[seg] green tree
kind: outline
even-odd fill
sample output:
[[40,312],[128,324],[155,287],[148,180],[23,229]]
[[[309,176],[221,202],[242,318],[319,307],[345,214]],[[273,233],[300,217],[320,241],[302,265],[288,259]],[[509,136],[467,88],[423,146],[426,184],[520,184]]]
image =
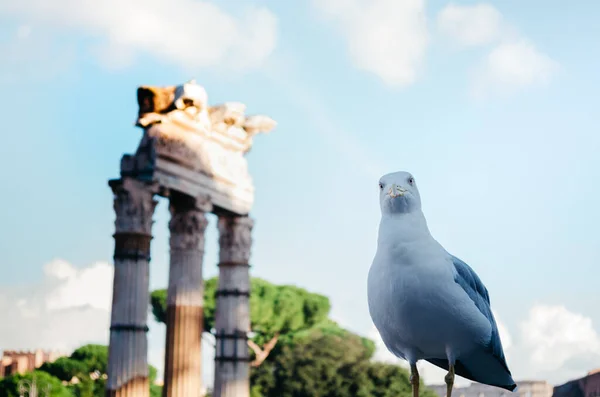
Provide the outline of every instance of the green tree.
[[53,362],[47,362],[42,365],[39,370],[47,373],[57,378],[62,381],[70,382],[74,376],[80,379],[90,376],[86,365],[80,361],[75,360],[69,357],[61,357]]
[[47,373],[64,382],[71,382],[67,387],[71,392],[73,396],[80,397],[94,397],[94,382],[91,378],[87,366],[83,362],[75,360],[69,357],[61,357],[53,362],[44,363],[39,369],[39,370]]
[[309,330],[305,330],[282,342],[269,360],[253,370],[251,377],[254,392],[264,397],[365,397],[369,396],[369,380],[363,369],[376,348],[373,342],[343,329],[331,320],[326,320]]
[[157,385],[155,384],[151,384],[150,387],[150,397],[161,397],[162,395],[162,386]]
[[[108,362],[108,347],[104,345],[93,344],[89,344],[80,347],[73,352],[70,357],[62,357],[51,363],[46,363],[41,366],[39,370],[47,373],[62,381],[70,382],[74,377],[78,378],[74,382],[69,384],[68,387],[74,397],[104,397],[105,393],[105,380],[103,376],[106,374]],[[99,377],[92,379],[91,373],[96,373]]]
[[[367,374],[370,381],[370,395],[373,397],[387,397],[408,396],[412,396],[412,390],[409,379],[410,375],[408,371],[399,366],[385,363],[374,362],[370,362],[367,368]],[[419,395],[423,397],[437,397],[437,394],[432,390],[421,384],[419,391]]]
[[[248,344],[256,356],[252,366],[258,366],[263,362],[275,346],[280,337],[287,337],[294,333],[310,328],[326,319],[330,309],[330,303],[328,298],[319,294],[311,293],[304,289],[289,285],[275,285],[259,278],[251,278],[251,287],[250,305],[251,315],[251,328],[254,334]],[[218,286],[218,277],[205,280],[204,287],[204,330],[209,331],[214,328],[216,305],[216,293]],[[167,289],[152,291],[151,302],[153,313],[157,321],[165,323],[167,306]]]
[[[335,322],[328,320],[310,329],[296,334],[291,338],[282,342],[265,363],[252,371],[251,378],[253,397],[410,397],[412,394],[408,371],[399,366],[371,361],[376,346],[372,341],[339,327]],[[420,396],[435,397],[435,392],[421,385]]]
[[150,365],[149,366],[149,373],[150,393],[150,397],[161,397],[162,395],[162,386],[156,385],[155,383],[157,376],[157,370],[154,366]]
[[97,344],[87,344],[76,349],[70,356],[71,359],[79,362],[85,366],[87,375],[94,373],[100,376],[94,379],[88,376],[81,384],[72,386],[79,394],[74,394],[79,397],[104,397],[106,382],[105,376],[107,372],[108,362],[108,346]]
[[[76,376],[77,381],[68,385],[68,388],[74,397],[105,397],[105,386],[106,382],[103,376],[106,374],[108,362],[108,347],[104,345],[90,344],[81,347],[75,350],[70,357],[62,357],[51,363],[46,363],[41,366],[39,370],[53,376],[61,381],[70,381]],[[150,393],[152,397],[160,397],[162,393],[162,387],[154,384],[157,374],[157,369],[149,364]],[[95,373],[100,376],[93,379],[90,375]]]
[[34,371],[22,375],[20,374],[11,375],[0,379],[0,397],[18,397],[21,395],[19,391],[19,382],[22,380],[32,382],[34,379],[39,391],[43,391],[48,386],[50,386],[50,395],[47,397],[73,397],[73,395],[69,389],[61,383],[59,379],[43,371]]
[[108,348],[106,345],[92,344],[87,344],[75,350],[70,357],[73,360],[80,362],[84,364],[88,373],[91,373],[97,371],[101,374],[106,374],[108,363]]
[[[88,378],[78,383],[75,383],[67,385],[68,390],[70,391],[72,396],[77,397],[90,397],[103,396],[105,395],[104,390],[97,387],[96,382],[89,378]],[[97,390],[102,390],[101,395]]]

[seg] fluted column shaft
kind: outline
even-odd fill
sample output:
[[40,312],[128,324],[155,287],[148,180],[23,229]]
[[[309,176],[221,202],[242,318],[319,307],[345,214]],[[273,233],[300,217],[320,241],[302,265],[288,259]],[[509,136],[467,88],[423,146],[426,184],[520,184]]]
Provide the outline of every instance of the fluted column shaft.
[[106,390],[107,397],[149,397],[149,392],[147,352],[148,352],[147,325],[149,294],[149,269],[152,217],[157,203],[153,198],[156,190],[155,186],[128,178],[109,183],[114,193],[114,209],[116,213],[115,229],[114,277],[109,351]]
[[221,216],[218,225],[220,235],[219,240],[220,250],[219,273],[219,284],[217,295],[215,320],[216,336],[215,367],[214,397],[248,397],[250,393],[249,376],[249,353],[247,343],[247,334],[250,330],[250,311],[249,304],[250,288],[249,261],[252,243],[251,232],[253,225],[252,219],[240,216]]
[[170,207],[171,219],[169,223],[170,235],[170,266],[167,307],[167,329],[163,397],[190,397],[199,396],[201,391],[201,343],[203,328],[203,276],[202,267],[204,248],[204,234],[208,222],[204,212],[191,203],[172,199]]

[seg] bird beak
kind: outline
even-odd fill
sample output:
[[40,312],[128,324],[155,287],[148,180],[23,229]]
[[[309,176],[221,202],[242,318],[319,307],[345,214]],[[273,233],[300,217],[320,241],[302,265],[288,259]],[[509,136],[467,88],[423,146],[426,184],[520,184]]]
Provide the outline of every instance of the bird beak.
[[395,184],[393,184],[390,188],[387,194],[389,197],[394,198],[402,196],[407,192],[407,189],[405,189]]

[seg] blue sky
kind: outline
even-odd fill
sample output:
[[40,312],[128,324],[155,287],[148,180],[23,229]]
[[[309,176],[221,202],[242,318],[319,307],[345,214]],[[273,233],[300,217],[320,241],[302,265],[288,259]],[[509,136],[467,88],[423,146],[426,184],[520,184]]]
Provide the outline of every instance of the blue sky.
[[[507,1],[495,3],[410,0],[329,0],[296,2],[230,0],[218,2],[175,0],[166,9],[161,1],[91,2],[25,0],[0,4],[0,82],[3,125],[0,242],[5,272],[0,280],[0,315],[10,314],[20,329],[48,326],[46,339],[38,339],[33,332],[0,332],[1,348],[32,347],[35,343],[71,348],[73,343],[105,338],[105,333],[65,332],[56,322],[77,324],[81,310],[91,309],[105,329],[111,286],[94,277],[110,269],[114,215],[107,180],[117,176],[121,154],[135,150],[142,131],[133,126],[137,110],[135,91],[138,85],[173,85],[194,78],[207,89],[210,104],[232,101],[246,102],[249,113],[267,114],[279,123],[276,131],[257,138],[248,158],[256,189],[253,274],[278,283],[293,283],[331,296],[334,318],[359,333],[373,334],[366,304],[366,276],[374,251],[379,217],[377,184],[380,174],[405,169],[416,175],[431,232],[448,250],[471,264],[487,285],[503,330],[508,359],[516,378],[536,377],[558,382],[582,374],[600,363],[600,318],[598,288],[600,250],[597,239],[600,164],[597,108],[600,58],[597,48],[599,2]],[[168,271],[167,208],[163,200],[156,211],[151,270],[151,287],[166,287]],[[204,269],[207,276],[216,275],[217,235],[211,226]],[[164,330],[156,325],[151,334],[151,360],[160,367]],[[47,306],[48,296],[58,299],[56,307]],[[90,282],[89,288],[73,287],[84,280]],[[430,382],[442,382],[433,371]]]

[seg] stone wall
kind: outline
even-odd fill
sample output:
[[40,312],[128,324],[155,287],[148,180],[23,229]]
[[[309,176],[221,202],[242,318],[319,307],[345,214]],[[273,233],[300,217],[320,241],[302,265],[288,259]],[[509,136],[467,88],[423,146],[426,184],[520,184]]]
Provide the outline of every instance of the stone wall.
[[5,350],[1,359],[0,360],[0,377],[7,376],[16,373],[22,374],[38,368],[46,362],[52,362],[63,355],[56,352],[40,350],[42,349],[39,349],[34,351],[21,351]]

